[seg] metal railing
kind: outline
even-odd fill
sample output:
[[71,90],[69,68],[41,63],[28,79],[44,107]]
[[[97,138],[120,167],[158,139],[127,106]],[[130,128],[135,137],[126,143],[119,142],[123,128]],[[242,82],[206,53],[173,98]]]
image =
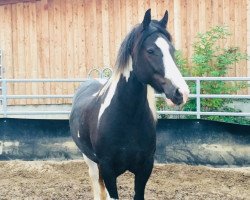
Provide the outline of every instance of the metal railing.
[[[69,111],[40,111],[36,110],[30,111],[8,111],[8,99],[33,99],[64,98],[72,99],[74,94],[70,95],[9,95],[7,85],[10,83],[45,83],[62,82],[72,83],[83,82],[88,79],[1,79],[2,90],[2,94],[0,96],[0,101],[2,101],[2,110],[0,110],[0,115],[7,117],[11,115],[37,115],[60,114],[69,114]],[[217,98],[240,99],[250,99],[250,95],[241,95],[219,94],[201,94],[201,82],[206,81],[250,81],[250,77],[185,77],[185,80],[190,81],[195,81],[196,85],[196,94],[190,94],[190,98],[196,98],[196,111],[173,111],[167,110],[161,111],[157,111],[158,114],[162,114],[185,115],[196,115],[197,119],[200,119],[201,116],[215,115],[226,116],[245,116],[250,117],[250,112],[205,112],[201,111],[201,98]],[[162,95],[156,94],[156,97],[162,97]]]
[[[228,94],[201,94],[201,82],[204,81],[250,81],[250,77],[185,77],[186,82],[187,81],[195,81],[196,85],[196,94],[191,94],[190,93],[189,98],[195,98],[196,100],[196,111],[170,111],[168,110],[164,111],[160,111],[156,112],[159,114],[163,114],[184,115],[196,115],[197,120],[198,118],[199,120],[202,115],[205,116],[241,116],[250,117],[250,112],[205,112],[201,111],[201,99],[204,98],[217,98],[238,99],[249,99],[250,101],[250,95],[244,95],[232,94],[234,95]],[[159,96],[163,96],[161,95],[156,95]]]

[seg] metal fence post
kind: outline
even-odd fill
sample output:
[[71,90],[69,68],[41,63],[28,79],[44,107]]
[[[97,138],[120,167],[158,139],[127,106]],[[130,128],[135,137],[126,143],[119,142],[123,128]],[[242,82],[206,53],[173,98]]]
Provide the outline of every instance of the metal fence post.
[[3,98],[2,100],[3,112],[3,116],[6,117],[7,117],[7,81],[4,79],[0,80],[2,81],[2,94]]
[[196,96],[197,94],[196,101],[196,109],[197,115],[196,115],[198,120],[199,118],[200,120],[201,105],[200,105],[201,103],[200,98],[201,90],[200,92],[201,88],[200,80],[201,79],[197,78],[196,83]]

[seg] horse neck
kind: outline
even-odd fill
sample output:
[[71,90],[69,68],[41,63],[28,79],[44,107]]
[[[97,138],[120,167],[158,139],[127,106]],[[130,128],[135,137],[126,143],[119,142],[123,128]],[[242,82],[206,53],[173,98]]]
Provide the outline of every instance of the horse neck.
[[139,81],[138,80],[134,72],[133,71],[129,73],[131,74],[127,80],[122,74],[117,90],[118,88],[118,93],[119,97],[123,96],[124,98],[129,99],[133,102],[135,103],[139,103],[136,101],[145,101],[147,96],[147,86]]
[[151,115],[151,113],[154,120],[155,122],[156,120],[156,112],[155,101],[154,90],[149,86],[140,82],[133,71],[131,71],[128,79],[124,79],[126,78],[121,74],[120,80],[119,80],[117,89],[116,102],[125,108],[126,112],[128,113],[130,112],[131,117],[133,116],[138,119],[139,119],[143,116]]

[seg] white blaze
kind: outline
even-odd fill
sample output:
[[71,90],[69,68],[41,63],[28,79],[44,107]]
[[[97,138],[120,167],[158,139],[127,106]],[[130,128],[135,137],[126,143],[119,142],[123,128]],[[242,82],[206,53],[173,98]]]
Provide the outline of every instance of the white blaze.
[[155,95],[154,90],[149,84],[147,87],[147,98],[149,106],[155,121],[157,121],[156,107],[155,100]]
[[176,65],[170,53],[170,48],[168,43],[164,38],[160,37],[158,37],[155,43],[161,50],[163,54],[163,61],[165,68],[165,78],[167,78],[172,81],[172,82],[175,86],[179,88],[179,91],[183,94],[184,98],[184,104],[187,99],[190,92],[188,86],[185,81]]

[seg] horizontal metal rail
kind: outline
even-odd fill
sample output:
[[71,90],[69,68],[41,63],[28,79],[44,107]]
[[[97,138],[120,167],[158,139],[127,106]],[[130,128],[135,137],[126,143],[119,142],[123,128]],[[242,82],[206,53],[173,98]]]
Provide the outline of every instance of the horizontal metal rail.
[[[199,112],[200,115],[207,116],[239,116],[243,117],[246,116],[250,116],[250,113],[248,112],[240,113],[242,112],[201,112],[203,111]],[[165,114],[182,115],[196,115],[199,113],[195,111],[157,111],[158,114]]]
[[64,114],[68,114],[66,115],[70,114],[70,111],[62,111],[58,110],[56,111],[6,111],[5,114],[2,110],[0,113],[2,115],[6,114],[9,115],[53,115]]
[[[65,114],[69,114],[71,111],[38,111],[40,110],[34,111],[12,111],[8,110],[7,101],[10,99],[41,99],[62,98],[72,99],[74,94],[66,95],[7,95],[7,87],[8,83],[46,83],[65,82],[70,83],[83,82],[89,79],[86,78],[84,79],[0,79],[2,91],[2,95],[0,95],[0,101],[2,101],[2,111],[0,111],[0,114],[6,117],[9,115],[42,115]],[[201,82],[204,81],[250,81],[250,77],[185,77],[185,80],[190,81],[195,81],[196,85],[196,94],[190,94],[189,98],[196,98],[196,105],[197,111],[171,111],[167,110],[161,111],[157,111],[158,114],[162,114],[185,115],[196,115],[198,119],[201,116],[215,116],[213,115],[222,116],[246,116],[250,117],[250,113],[246,112],[205,112],[201,111],[201,98],[212,98],[235,99],[250,99],[250,95],[243,95],[221,94],[201,94]],[[96,79],[103,82],[103,83],[107,81],[107,79],[102,79]],[[156,94],[156,97],[164,97],[164,95],[160,94]]]
[[[8,99],[41,99],[56,98],[73,98],[73,95],[6,95],[5,98]],[[5,97],[2,95],[0,95],[0,99],[2,99]]]

